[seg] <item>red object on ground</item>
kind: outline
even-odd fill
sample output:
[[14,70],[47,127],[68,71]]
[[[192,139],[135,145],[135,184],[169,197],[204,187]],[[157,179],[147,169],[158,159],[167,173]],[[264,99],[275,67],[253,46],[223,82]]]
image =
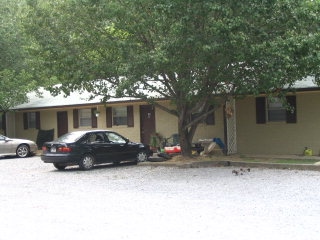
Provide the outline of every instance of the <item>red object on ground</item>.
[[165,147],[164,149],[165,153],[169,153],[167,154],[172,153],[181,153],[181,147],[179,146],[175,146],[171,147]]

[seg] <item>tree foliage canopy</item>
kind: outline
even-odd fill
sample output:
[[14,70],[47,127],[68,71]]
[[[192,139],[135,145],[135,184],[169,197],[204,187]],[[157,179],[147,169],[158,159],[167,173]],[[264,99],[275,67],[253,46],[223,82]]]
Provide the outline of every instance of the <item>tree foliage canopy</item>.
[[27,101],[26,93],[33,89],[35,89],[36,85],[32,79],[29,71],[28,64],[27,50],[26,47],[29,41],[22,28],[21,19],[24,13],[23,11],[27,6],[19,0],[0,0],[0,20],[1,24],[0,33],[0,112],[7,112],[13,107]]
[[[34,39],[33,51],[42,70],[42,76],[62,82],[61,89],[67,93],[75,89],[86,89],[97,95],[104,95],[106,99],[112,95],[140,97],[154,103],[150,93],[171,100],[176,106],[176,111],[172,111],[162,106],[158,106],[178,117],[179,134],[183,152],[190,154],[190,144],[198,124],[208,113],[211,105],[219,106],[230,97],[269,92],[291,85],[296,81],[308,76],[318,77],[320,62],[319,14],[320,6],[319,0],[146,0],[70,0],[40,1],[29,0],[29,14],[25,20],[28,32]],[[216,102],[212,94],[219,94],[224,101]],[[195,113],[200,117],[195,119],[190,116]]]

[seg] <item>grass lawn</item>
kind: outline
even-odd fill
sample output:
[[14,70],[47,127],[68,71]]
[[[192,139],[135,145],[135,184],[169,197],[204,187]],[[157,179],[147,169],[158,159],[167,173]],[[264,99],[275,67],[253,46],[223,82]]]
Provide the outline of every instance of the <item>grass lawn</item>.
[[263,162],[270,163],[287,164],[313,164],[319,161],[320,160],[310,159],[263,159],[247,158],[243,157],[245,158],[241,158],[241,161],[248,162]]
[[259,163],[266,163],[287,164],[307,164],[311,165],[317,163],[315,162],[320,162],[320,160],[319,159],[305,158],[279,158],[273,157],[275,158],[261,157],[262,158],[257,157],[242,155],[236,155],[226,156],[222,155],[210,156],[196,156],[192,158],[187,158],[180,155],[177,155],[172,157],[168,162],[186,162],[191,161],[189,162],[196,161],[231,161],[238,162]]

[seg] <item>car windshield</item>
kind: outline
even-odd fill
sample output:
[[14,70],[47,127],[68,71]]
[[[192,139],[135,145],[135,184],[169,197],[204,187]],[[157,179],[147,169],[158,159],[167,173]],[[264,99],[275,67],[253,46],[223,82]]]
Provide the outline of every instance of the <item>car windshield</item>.
[[74,132],[68,133],[63,135],[57,139],[56,140],[57,142],[61,142],[70,143],[77,141],[80,138],[86,133],[79,131],[78,132]]

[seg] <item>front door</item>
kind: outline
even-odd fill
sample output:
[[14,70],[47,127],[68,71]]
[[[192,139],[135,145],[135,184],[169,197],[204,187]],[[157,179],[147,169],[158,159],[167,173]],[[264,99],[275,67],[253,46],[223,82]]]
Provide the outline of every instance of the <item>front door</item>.
[[150,136],[155,133],[155,113],[154,106],[152,105],[141,105],[140,108],[140,128],[141,134],[140,132],[141,142],[145,144],[150,144]]
[[64,134],[68,132],[68,115],[67,111],[59,111],[61,112],[57,112],[57,129],[58,137],[59,137]]

